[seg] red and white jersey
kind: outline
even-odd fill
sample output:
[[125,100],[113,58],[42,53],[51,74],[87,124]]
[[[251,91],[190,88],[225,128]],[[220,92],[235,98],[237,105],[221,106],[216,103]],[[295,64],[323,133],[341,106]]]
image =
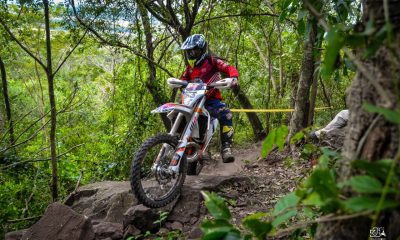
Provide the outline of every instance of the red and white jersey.
[[[181,80],[192,81],[196,78],[200,78],[204,83],[208,83],[212,81],[220,80],[220,74],[221,72],[226,74],[230,77],[239,77],[238,71],[235,67],[228,64],[220,59],[209,56],[200,64],[192,68],[191,66],[187,66],[186,69],[180,78]],[[213,89],[213,91],[208,97],[208,99],[217,99],[222,100],[221,92],[217,89]]]

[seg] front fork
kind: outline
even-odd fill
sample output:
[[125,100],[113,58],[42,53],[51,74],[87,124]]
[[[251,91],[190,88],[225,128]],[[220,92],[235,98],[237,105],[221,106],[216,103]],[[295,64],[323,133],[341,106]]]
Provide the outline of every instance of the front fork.
[[[194,107],[192,115],[190,120],[187,125],[181,138],[178,145],[177,149],[173,158],[171,161],[169,168],[172,172],[177,173],[179,172],[179,168],[181,159],[182,159],[186,149],[187,145],[192,134],[193,127],[194,127],[198,120],[201,112],[206,100],[205,96],[198,105]],[[174,130],[178,128],[180,123],[179,124],[179,121],[177,125],[176,122],[171,130],[171,132]],[[183,114],[180,113],[178,116]]]
[[[191,118],[186,127],[179,142],[177,149],[174,155],[168,168],[168,172],[173,173],[179,173],[180,160],[181,160],[185,152],[190,136],[191,138],[193,128],[198,120],[201,112],[206,100],[205,96],[195,108],[194,106],[193,112]],[[172,127],[169,133],[171,135],[175,135],[182,121],[185,116],[181,113],[178,113],[177,118]],[[155,163],[153,166],[153,170],[155,170],[165,150],[167,150],[169,145],[168,144],[164,144],[160,151],[158,155]]]

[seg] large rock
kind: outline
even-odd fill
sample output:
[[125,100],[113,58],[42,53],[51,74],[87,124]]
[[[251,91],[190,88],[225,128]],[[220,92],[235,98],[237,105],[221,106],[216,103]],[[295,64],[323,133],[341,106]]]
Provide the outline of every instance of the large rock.
[[180,197],[165,207],[157,209],[153,209],[140,205],[134,206],[127,210],[124,215],[124,230],[131,225],[138,229],[143,233],[147,231],[156,232],[162,224],[153,222],[160,221],[162,212],[169,212],[168,216],[166,220],[171,223],[180,224],[181,229],[186,225],[190,226],[198,222],[201,217],[200,209],[201,203],[203,200],[200,191],[202,190],[217,191],[218,189],[227,185],[243,184],[247,185],[250,184],[250,178],[233,176],[204,176],[188,176],[182,190]]
[[29,230],[27,229],[23,229],[21,230],[15,231],[7,233],[5,236],[5,240],[20,240],[24,234]]
[[161,224],[155,223],[155,222],[160,219],[160,214],[158,210],[149,208],[143,205],[138,205],[128,209],[124,215],[124,222],[123,224],[125,229],[129,227],[129,225],[133,225],[136,229],[138,229],[143,233],[147,231],[155,232],[159,229],[160,225]]
[[66,204],[76,211],[91,218],[93,222],[101,222],[103,221],[123,224],[123,215],[129,208],[138,204],[136,199],[131,192],[130,184],[128,181],[122,182],[106,181],[90,184],[79,188],[76,193],[72,195],[66,200]]
[[[231,186],[249,187],[251,183],[250,178],[238,176],[221,176],[202,175],[198,176],[188,176],[179,198],[161,209],[151,209],[139,204],[131,192],[130,182],[113,182],[109,181],[90,184],[80,188],[65,201],[67,206],[56,203],[49,206],[43,218],[25,232],[22,239],[36,240],[43,239],[73,240],[78,239],[88,240],[95,239],[123,239],[150,231],[154,234],[166,221],[166,228],[188,232],[195,226],[201,223],[202,216],[206,214],[200,190],[216,191]],[[21,239],[22,233],[8,233],[7,240]],[[169,212],[168,217],[162,217],[161,212]],[[196,237],[202,236],[196,231],[191,234]]]
[[199,189],[192,189],[194,188],[188,186],[184,186],[181,193],[180,197],[179,202],[168,216],[168,221],[178,221],[184,224],[188,223],[190,222],[192,218],[199,218],[200,214],[200,205],[202,201],[202,197],[200,192]]
[[123,225],[125,229],[131,225],[138,229],[143,233],[147,231],[156,232],[166,220],[162,215],[163,212],[168,214],[173,210],[177,203],[179,199],[176,199],[170,203],[166,206],[159,208],[149,208],[141,204],[130,208],[124,213],[124,218]]
[[123,238],[123,228],[122,224],[110,222],[102,222],[93,226],[96,238],[96,240],[110,239],[113,240],[119,240]]
[[95,238],[95,235],[90,220],[86,217],[73,211],[73,210],[66,206],[60,203],[54,203],[49,205],[45,212],[43,217],[36,223],[30,228],[26,231],[22,237],[23,240],[42,240],[46,239],[69,240],[91,240]]
[[346,132],[347,128],[345,127],[337,129],[336,129],[329,131],[331,132],[321,134],[319,145],[322,146],[328,147],[334,150],[340,151],[343,145]]

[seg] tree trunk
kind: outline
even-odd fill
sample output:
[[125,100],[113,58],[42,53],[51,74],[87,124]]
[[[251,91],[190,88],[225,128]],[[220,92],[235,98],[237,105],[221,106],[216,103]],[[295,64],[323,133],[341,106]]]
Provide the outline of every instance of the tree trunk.
[[282,41],[281,28],[280,23],[281,22],[277,21],[278,38],[279,48],[279,54],[278,58],[279,62],[279,82],[280,96],[277,97],[279,98],[283,98],[284,96],[284,89],[285,85],[283,77],[283,61],[282,57],[283,53],[282,45],[283,47]]
[[[246,114],[252,127],[254,135],[256,140],[262,140],[265,136],[265,134],[263,130],[262,124],[258,117],[256,113],[252,112],[247,112]],[[249,100],[245,94],[240,88],[240,86],[237,86],[237,87],[233,89],[233,94],[237,97],[240,104],[244,109],[253,109],[253,107]],[[235,50],[235,65],[237,69],[238,67],[238,59],[239,45],[241,40],[242,30],[239,24],[239,30],[237,40],[237,46]]]
[[[317,93],[318,86],[318,82],[319,74],[314,74],[311,88],[310,105],[307,120],[308,118],[307,126],[311,126],[313,124],[315,109]],[[317,69],[319,67],[321,58],[321,53],[322,52],[318,51],[318,55],[316,56],[315,63],[315,69]]]
[[8,128],[10,136],[10,146],[14,144],[14,131],[12,117],[11,105],[9,100],[8,91],[8,87],[6,71],[4,63],[1,57],[0,58],[0,67],[2,82],[3,90],[3,94],[5,105],[7,118],[8,124]]
[[[152,40],[153,39],[151,31],[150,18],[149,20],[148,13],[145,7],[141,1],[137,0],[138,9],[142,19],[142,23],[145,35],[146,47],[146,54],[148,58],[147,63],[149,71],[149,76],[147,81],[146,86],[153,98],[155,103],[158,105],[160,105],[168,101],[168,98],[164,95],[162,90],[158,87],[156,79],[156,67],[154,63],[154,48]],[[170,121],[165,114],[160,114],[163,123],[167,130],[170,128]]]
[[[364,111],[362,105],[367,102],[377,106],[398,110],[400,106],[398,101],[399,97],[398,90],[400,86],[400,65],[393,53],[399,56],[400,48],[398,44],[400,41],[400,1],[388,0],[388,9],[391,23],[394,27],[393,32],[393,48],[390,49],[386,46],[381,46],[373,57],[362,61],[370,76],[374,76],[373,80],[384,90],[388,100],[378,93],[377,89],[373,86],[366,76],[358,72],[351,86],[347,99],[347,105],[349,106],[350,114],[347,133],[344,144],[342,156],[340,163],[339,179],[344,180],[349,178],[356,173],[350,167],[352,161],[358,159],[370,160],[371,162],[386,158],[393,158],[399,165],[399,139],[400,135],[399,130],[399,126],[392,123],[380,115],[371,113]],[[368,218],[359,218],[348,221],[338,221],[321,224],[318,228],[317,232],[316,239],[368,239],[370,227],[383,227],[388,239],[396,239],[400,234],[400,213],[399,208],[381,212],[378,218],[375,226],[371,226],[371,220]],[[368,0],[363,1],[364,27],[370,19],[374,21],[374,26],[380,29],[385,22],[384,13],[384,3],[380,0]],[[352,193],[346,193],[348,196]]]
[[[299,78],[298,72],[292,69],[290,73],[290,78],[289,82],[292,93],[290,99],[290,108],[294,109],[296,100],[297,90],[298,86]],[[287,114],[286,124],[289,125],[292,117],[293,113],[289,113],[291,114]]]
[[50,25],[49,4],[48,0],[43,0],[45,17],[46,44],[47,60],[46,77],[47,75],[48,85],[49,99],[51,111],[51,119],[50,142],[51,157],[52,169],[52,198],[53,202],[57,201],[58,197],[58,169],[57,164],[56,141],[56,120],[57,114],[55,97],[54,90],[54,76],[52,70],[52,53],[51,48]]
[[292,115],[290,123],[289,138],[307,126],[308,108],[309,102],[309,98],[310,86],[313,80],[314,66],[315,63],[313,53],[314,47],[316,40],[317,27],[315,19],[310,16],[309,23],[311,26],[308,36],[305,41],[304,48],[304,55],[301,68],[301,73],[296,96],[294,111]]
[[[255,112],[247,112],[246,114],[249,120],[251,125],[256,139],[259,140],[263,139],[265,137],[265,133],[263,131],[262,124]],[[237,86],[233,91],[233,92],[238,99],[242,107],[246,109],[253,109],[253,107],[249,100],[239,86]]]
[[[319,77],[319,81],[321,85],[322,90],[324,97],[324,99],[328,107],[331,108],[332,106],[331,101],[328,95],[329,95],[326,90],[324,83],[320,75]],[[332,109],[329,110],[331,119],[333,119],[335,115],[333,114]]]
[[[275,82],[275,81],[273,77],[272,54],[272,49],[270,41],[271,37],[270,39],[271,34],[270,36],[269,34],[269,38],[267,42],[268,54],[268,78],[269,78],[267,94],[267,100],[266,109],[269,109],[271,98],[271,83]],[[270,121],[271,113],[266,113],[266,124],[265,133],[268,134],[270,130]],[[277,98],[279,99],[280,86],[279,88],[275,89],[277,92]]]

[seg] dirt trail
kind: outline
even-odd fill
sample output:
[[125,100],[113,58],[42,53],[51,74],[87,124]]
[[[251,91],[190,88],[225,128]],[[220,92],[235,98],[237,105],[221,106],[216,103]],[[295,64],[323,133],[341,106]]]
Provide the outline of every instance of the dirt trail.
[[299,159],[294,160],[290,157],[286,158],[285,155],[278,152],[272,157],[267,160],[260,158],[262,142],[253,145],[253,146],[240,149],[234,149],[234,153],[236,159],[234,163],[223,163],[218,153],[212,156],[213,160],[204,167],[200,175],[195,177],[199,178],[210,175],[219,176],[226,176],[233,175],[250,178],[251,186],[239,183],[224,187],[218,191],[218,194],[227,200],[231,200],[229,208],[232,214],[232,220],[240,227],[242,219],[248,215],[257,212],[269,212],[275,205],[279,198],[294,190],[299,183],[309,174],[311,166],[311,161]]
[[231,163],[223,163],[221,157],[219,153],[212,154],[212,160],[206,163],[200,174],[201,175],[227,176],[237,175],[243,170],[246,164],[255,163],[260,157],[261,147],[261,143],[257,143],[252,146],[245,149],[233,148],[233,153],[235,157],[235,162]]

